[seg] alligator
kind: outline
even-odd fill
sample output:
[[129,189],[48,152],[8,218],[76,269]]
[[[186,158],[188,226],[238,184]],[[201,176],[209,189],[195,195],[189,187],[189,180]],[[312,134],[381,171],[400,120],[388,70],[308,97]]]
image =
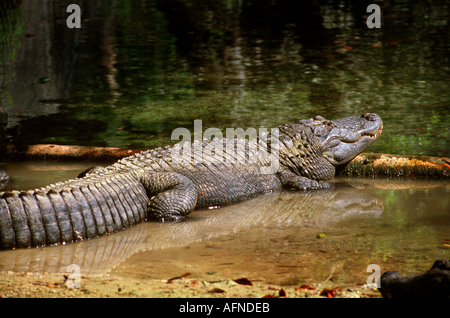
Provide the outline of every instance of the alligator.
[[196,208],[219,207],[249,199],[259,194],[276,191],[286,188],[305,190],[327,189],[333,186],[332,180],[337,170],[344,166],[376,140],[381,134],[383,123],[378,114],[366,113],[362,115],[329,120],[319,116],[282,125],[266,135],[262,134],[255,141],[244,138],[203,140],[144,151],[122,159],[106,167],[96,167],[73,179],[33,190],[0,192],[0,249],[37,247],[87,239],[118,231],[145,220],[153,220],[165,222],[181,220]]

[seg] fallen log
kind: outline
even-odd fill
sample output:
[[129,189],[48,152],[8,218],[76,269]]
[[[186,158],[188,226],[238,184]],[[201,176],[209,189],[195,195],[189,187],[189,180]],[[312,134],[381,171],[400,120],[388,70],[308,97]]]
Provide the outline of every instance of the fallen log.
[[14,145],[10,144],[3,147],[0,156],[0,160],[8,161],[12,160],[16,161],[21,160],[46,160],[79,161],[101,161],[99,162],[115,161],[121,158],[133,155],[134,154],[143,151],[143,149],[124,149],[112,147],[98,147],[82,146],[62,145],[48,144],[26,145]]
[[450,178],[450,159],[446,157],[420,156],[410,155],[399,155],[376,153],[362,153],[352,160],[341,173],[341,175],[348,176],[365,176],[399,178]]
[[[378,176],[394,178],[450,178],[450,159],[446,157],[420,156],[410,155],[399,155],[376,153],[362,153],[350,162],[340,174],[342,176],[368,176],[373,177]],[[145,149],[125,149],[110,147],[100,147],[78,146],[46,144],[28,145],[14,145],[10,144],[2,147],[0,154],[0,160],[9,161],[32,160],[91,161],[112,162],[124,157],[143,151]]]

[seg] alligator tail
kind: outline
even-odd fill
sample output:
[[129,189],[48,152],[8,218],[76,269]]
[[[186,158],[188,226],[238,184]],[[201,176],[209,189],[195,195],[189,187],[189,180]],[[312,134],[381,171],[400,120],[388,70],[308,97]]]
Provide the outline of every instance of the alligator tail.
[[87,239],[118,231],[145,220],[148,202],[148,198],[142,184],[130,173],[110,174],[105,175],[97,174],[67,181],[36,190],[0,192],[0,249],[7,249],[50,245]]

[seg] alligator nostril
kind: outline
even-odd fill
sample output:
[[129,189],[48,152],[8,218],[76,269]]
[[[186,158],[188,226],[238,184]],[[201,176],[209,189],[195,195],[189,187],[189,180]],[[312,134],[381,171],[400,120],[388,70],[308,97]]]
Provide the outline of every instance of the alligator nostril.
[[376,121],[377,119],[377,115],[372,113],[365,113],[360,116],[370,121]]

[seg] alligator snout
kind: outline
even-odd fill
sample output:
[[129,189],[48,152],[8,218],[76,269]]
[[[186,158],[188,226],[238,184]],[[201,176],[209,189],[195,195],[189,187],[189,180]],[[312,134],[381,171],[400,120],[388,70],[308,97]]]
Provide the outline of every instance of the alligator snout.
[[381,117],[374,113],[365,113],[360,116],[363,118],[364,118],[369,121],[378,123],[378,129],[374,132],[370,132],[369,134],[376,138],[378,138],[382,135],[381,134],[383,127],[383,122],[381,118]]

